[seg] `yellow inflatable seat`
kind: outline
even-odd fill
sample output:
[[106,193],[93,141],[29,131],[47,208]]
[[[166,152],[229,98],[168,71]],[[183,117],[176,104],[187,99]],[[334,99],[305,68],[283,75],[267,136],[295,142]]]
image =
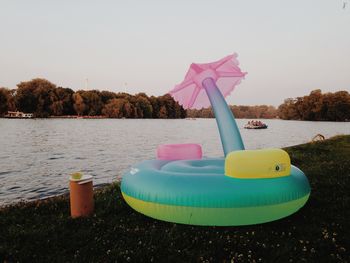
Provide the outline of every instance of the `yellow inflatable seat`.
[[264,149],[262,150],[247,150],[235,151],[231,152],[226,156],[225,163],[225,175],[230,177],[246,179],[271,178],[281,177],[290,175],[291,169],[291,163],[290,158],[287,152],[281,149]]

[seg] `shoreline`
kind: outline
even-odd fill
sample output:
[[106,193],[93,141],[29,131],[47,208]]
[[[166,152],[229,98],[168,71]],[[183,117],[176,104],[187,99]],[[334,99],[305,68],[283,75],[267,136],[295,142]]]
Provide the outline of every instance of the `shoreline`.
[[[23,119],[27,120],[44,119],[104,119],[112,119],[117,120],[115,119],[140,120],[145,120],[143,119],[152,120],[186,120],[207,119],[215,119],[215,117],[195,117],[173,118],[124,118],[126,117],[120,118],[113,118],[105,116],[84,116],[72,115],[68,115],[66,116],[60,116],[38,117],[29,118],[17,117],[0,117],[0,119],[19,119],[23,120]],[[270,118],[237,118],[237,117],[234,119],[259,120],[272,120],[291,121],[312,122],[321,122],[342,123],[349,123],[350,121],[350,120],[339,121],[321,120],[308,120],[292,119]]]
[[[20,205],[25,205],[33,203],[42,202],[48,201],[49,199],[64,198],[69,199],[69,193],[70,195],[69,188],[66,191],[59,193],[51,195],[40,197],[42,198],[32,199],[20,199],[16,201],[9,203],[0,204],[0,212],[5,209],[9,207]],[[105,188],[115,184],[120,185],[122,179],[118,179],[110,183],[102,183],[94,185],[93,184],[93,189],[94,193],[97,193]],[[67,179],[67,187],[69,183],[69,179]]]
[[348,196],[350,185],[350,135],[332,137],[323,141],[298,145],[285,148],[290,155],[293,163],[304,171],[310,181],[312,189],[309,201],[300,211],[286,218],[265,224],[240,227],[203,227],[177,224],[160,221],[139,214],[126,205],[121,196],[119,185],[115,183],[94,190],[95,198],[95,214],[89,218],[71,219],[69,215],[69,196],[57,196],[43,200],[20,203],[0,208],[0,261],[47,261],[54,258],[58,261],[116,261],[172,261],[203,261],[266,262],[277,261],[281,262],[296,261],[349,261],[350,231],[350,200]]

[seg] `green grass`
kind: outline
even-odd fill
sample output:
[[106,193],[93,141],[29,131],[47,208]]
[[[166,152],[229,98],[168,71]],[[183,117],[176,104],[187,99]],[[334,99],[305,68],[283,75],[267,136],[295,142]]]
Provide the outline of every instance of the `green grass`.
[[72,220],[69,216],[69,202],[66,196],[57,197],[44,201],[24,203],[2,208],[0,212],[0,262],[7,261],[31,262],[35,261],[50,262],[66,262],[71,261],[94,262],[124,261],[137,262],[143,261],[168,262],[188,261],[199,262],[270,262],[349,262],[350,236],[350,208],[349,204],[350,182],[350,136],[340,136],[322,142],[300,145],[287,148],[293,163],[302,169],[310,180],[312,190],[310,200],[298,213],[281,220],[260,225],[240,227],[201,227],[175,224],[154,220],[137,213],[127,206],[121,197],[119,186],[114,184],[97,191],[95,195],[95,214],[92,218]]

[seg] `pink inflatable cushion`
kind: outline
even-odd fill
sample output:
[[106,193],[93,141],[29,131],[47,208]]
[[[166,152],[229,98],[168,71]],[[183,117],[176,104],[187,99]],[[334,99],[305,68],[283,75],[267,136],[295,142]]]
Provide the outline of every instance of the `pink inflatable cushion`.
[[200,145],[198,144],[162,144],[164,145],[159,145],[157,149],[157,159],[166,160],[184,160],[201,159],[202,157],[202,149]]

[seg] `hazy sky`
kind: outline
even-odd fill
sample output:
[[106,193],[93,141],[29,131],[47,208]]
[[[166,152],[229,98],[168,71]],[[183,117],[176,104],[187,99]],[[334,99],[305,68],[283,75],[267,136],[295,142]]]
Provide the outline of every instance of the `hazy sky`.
[[162,95],[171,89],[176,84],[182,81],[191,62],[211,62],[234,52],[238,53],[242,70],[248,72],[247,77],[228,98],[230,104],[266,104],[279,105],[285,98],[305,95],[315,88],[324,91],[350,90],[350,0],[214,0],[138,0],[91,1],[65,0],[56,1],[40,0],[23,1],[11,0],[0,0],[0,86],[14,88],[18,82],[38,77],[45,78],[58,85],[76,90],[85,88],[85,78],[89,80],[89,89],[124,91],[130,93],[145,92],[150,95]]

